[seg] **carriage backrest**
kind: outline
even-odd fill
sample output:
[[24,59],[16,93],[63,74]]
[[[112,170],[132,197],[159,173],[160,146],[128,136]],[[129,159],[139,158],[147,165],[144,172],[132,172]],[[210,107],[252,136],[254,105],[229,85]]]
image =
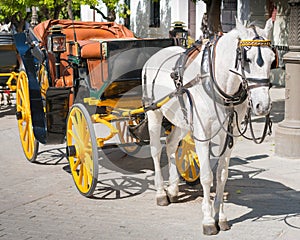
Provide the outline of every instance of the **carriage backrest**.
[[[134,38],[134,34],[124,26],[113,22],[86,22],[66,20],[49,20],[39,24],[34,28],[34,32],[36,36],[40,41],[42,46],[47,46],[47,36],[49,35],[49,31],[52,26],[57,25],[62,26],[62,31],[66,36],[66,41],[74,41],[74,31],[76,34],[76,39],[82,47],[86,47],[90,44],[95,42],[89,39],[109,39],[130,38]],[[83,57],[94,59],[100,59],[99,51],[100,45],[97,47],[92,50],[94,51],[86,50],[84,51],[85,55]],[[55,68],[54,57],[49,54],[49,60],[50,73],[53,80],[55,77]],[[65,71],[63,75],[68,76],[69,74],[69,79],[72,79],[72,71]],[[66,59],[69,52],[64,52],[66,53],[61,54],[61,58]],[[61,72],[65,69],[67,63],[62,62]]]
[[103,42],[102,45],[105,45],[107,62],[108,64],[108,74],[106,79],[109,83],[102,95],[105,98],[109,98],[121,95],[136,87],[136,94],[141,95],[141,88],[137,87],[142,85],[142,69],[147,60],[155,53],[163,48],[168,47],[174,45],[174,39],[137,39],[135,40],[125,40],[119,41],[115,40],[111,41]]
[[49,30],[52,26],[56,25],[60,25],[62,27],[62,31],[66,36],[67,41],[74,41],[74,30],[75,28],[76,36],[77,40],[87,40],[95,38],[103,39],[110,38],[121,38],[134,37],[134,34],[124,26],[113,22],[86,22],[66,20],[48,20],[37,25],[34,29],[35,34],[39,38],[43,45],[46,45],[47,41],[47,37],[49,34]]

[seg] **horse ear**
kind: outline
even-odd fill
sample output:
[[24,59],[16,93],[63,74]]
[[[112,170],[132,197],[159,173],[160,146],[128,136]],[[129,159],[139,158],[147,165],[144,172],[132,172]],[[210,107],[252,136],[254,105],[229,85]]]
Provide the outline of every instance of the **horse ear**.
[[244,26],[237,18],[235,18],[236,22],[236,27],[237,29],[241,29],[245,27]]
[[267,20],[264,30],[265,37],[268,38],[271,33],[271,31],[273,27],[273,23],[272,18],[271,18]]
[[236,28],[238,31],[239,32],[243,34],[244,33],[248,30],[246,28],[236,17]]
[[7,25],[7,26],[9,30],[11,26],[11,22],[10,21]]

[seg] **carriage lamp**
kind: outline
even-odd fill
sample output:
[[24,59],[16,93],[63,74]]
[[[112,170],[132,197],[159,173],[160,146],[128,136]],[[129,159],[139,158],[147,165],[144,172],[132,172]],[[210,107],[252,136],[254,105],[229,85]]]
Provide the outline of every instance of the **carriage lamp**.
[[59,79],[60,77],[60,54],[66,51],[66,35],[61,32],[61,29],[62,27],[58,25],[55,25],[50,28],[50,33],[48,36],[47,42],[48,52],[50,52],[54,54],[55,58],[55,65],[56,75],[56,79]]
[[169,31],[169,33],[170,37],[175,38],[177,43],[177,45],[184,46],[182,47],[187,47],[188,45],[188,31],[184,29],[184,22],[178,21],[177,21],[173,23],[173,29]]
[[66,35],[61,32],[61,26],[57,25],[50,27],[50,33],[48,36],[48,42],[47,47],[48,45],[48,51],[54,53],[61,53],[66,51]]

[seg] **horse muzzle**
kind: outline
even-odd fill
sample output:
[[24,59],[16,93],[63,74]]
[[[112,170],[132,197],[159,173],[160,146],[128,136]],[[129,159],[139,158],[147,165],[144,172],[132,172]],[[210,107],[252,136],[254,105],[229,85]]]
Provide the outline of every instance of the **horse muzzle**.
[[268,79],[256,79],[251,78],[247,79],[249,85],[248,86],[248,94],[252,111],[255,115],[260,116],[265,116],[270,113],[271,107],[271,102],[269,94],[269,90],[271,86],[270,80]]
[[265,116],[270,113],[271,107],[272,105],[270,101],[266,104],[260,101],[256,103],[255,104],[252,108],[253,112],[256,116]]

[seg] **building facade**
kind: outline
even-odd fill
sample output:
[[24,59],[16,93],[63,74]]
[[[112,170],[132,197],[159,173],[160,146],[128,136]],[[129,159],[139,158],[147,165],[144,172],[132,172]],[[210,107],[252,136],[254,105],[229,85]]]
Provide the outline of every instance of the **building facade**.
[[[206,4],[201,0],[195,3],[190,0],[120,0],[120,3],[126,3],[130,9],[130,16],[125,20],[117,17],[116,22],[125,24],[130,29],[134,32],[137,37],[163,38],[169,37],[169,32],[172,28],[172,23],[179,21],[184,22],[186,28],[193,39],[198,39],[201,33],[202,20],[203,16],[206,11]],[[288,46],[288,20],[289,12],[288,1],[284,0],[222,0],[221,15],[222,28],[224,32],[230,31],[235,25],[236,18],[244,24],[254,24],[261,27],[264,27],[266,20],[271,17],[275,8],[276,14],[276,20],[274,23],[273,35],[270,37],[273,43],[279,51],[280,63],[283,66],[282,56],[287,52]],[[81,20],[86,21],[104,21],[100,14],[98,14],[87,6],[81,6]],[[280,69],[272,72],[273,83],[280,85],[284,85],[285,72]],[[98,8],[102,10],[103,14],[107,12],[105,5],[99,0],[99,4]]]

